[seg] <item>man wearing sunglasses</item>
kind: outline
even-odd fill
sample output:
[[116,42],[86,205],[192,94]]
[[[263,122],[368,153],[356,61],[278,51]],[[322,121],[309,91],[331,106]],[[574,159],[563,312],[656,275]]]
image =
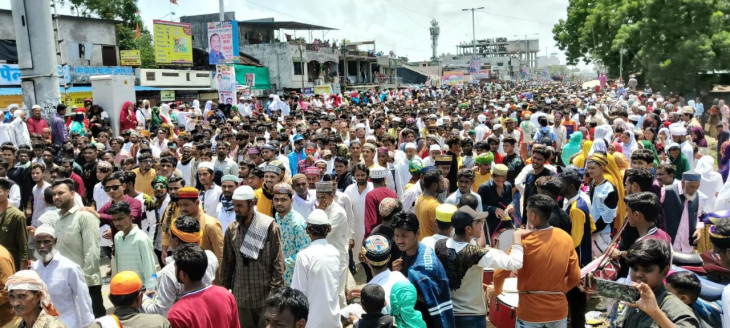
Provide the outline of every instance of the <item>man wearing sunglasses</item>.
[[124,182],[125,180],[124,172],[115,172],[107,176],[102,182],[105,191],[111,200],[105,204],[96,212],[89,208],[89,211],[96,215],[100,220],[100,225],[108,224],[111,228],[110,231],[106,231],[102,236],[106,239],[112,239],[118,230],[114,225],[112,221],[112,217],[109,213],[109,210],[112,204],[123,201],[128,203],[131,210],[132,220],[133,224],[140,226],[143,214],[142,211],[142,205],[140,201],[125,194]]

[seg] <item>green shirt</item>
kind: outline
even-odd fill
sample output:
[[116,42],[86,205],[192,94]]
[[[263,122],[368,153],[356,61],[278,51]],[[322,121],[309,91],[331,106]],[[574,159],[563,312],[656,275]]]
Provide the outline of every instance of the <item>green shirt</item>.
[[[695,317],[692,309],[666,290],[663,284],[659,289],[654,292],[658,304],[660,308],[675,325],[679,328],[693,328],[699,326],[698,320]],[[637,308],[626,307],[623,313],[617,320],[617,327],[622,328],[658,328],[658,326],[650,316]]]
[[92,214],[88,212],[80,210],[78,206],[74,206],[67,212],[62,214],[60,209],[56,210],[59,217],[54,226],[57,234],[57,249],[61,254],[80,266],[84,274],[85,279],[87,286],[97,286],[101,285],[100,265],[100,245],[99,220]]
[[20,262],[28,260],[28,248],[26,226],[26,219],[22,212],[15,207],[9,206],[0,216],[0,245],[4,246],[13,257],[15,268],[16,271],[20,269]]
[[147,290],[154,290],[156,280],[152,279],[152,275],[156,273],[155,260],[155,255],[151,239],[134,224],[132,228],[125,238],[123,231],[118,231],[114,238],[115,250],[115,262],[117,272],[126,271],[133,271],[138,274],[143,284]]

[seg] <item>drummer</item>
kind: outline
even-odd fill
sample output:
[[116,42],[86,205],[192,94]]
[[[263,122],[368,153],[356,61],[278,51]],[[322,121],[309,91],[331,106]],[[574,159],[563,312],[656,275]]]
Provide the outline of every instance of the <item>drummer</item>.
[[[448,278],[454,310],[456,327],[486,327],[486,302],[483,293],[474,293],[482,287],[482,277],[484,268],[502,269],[517,272],[522,266],[523,251],[522,246],[522,237],[532,231],[518,228],[513,234],[514,242],[510,256],[497,249],[479,247],[474,240],[483,234],[482,229],[486,213],[478,213],[468,206],[463,206],[450,217],[454,230],[454,237],[437,240],[435,247],[435,253],[443,265]],[[465,272],[462,268],[468,268]]]

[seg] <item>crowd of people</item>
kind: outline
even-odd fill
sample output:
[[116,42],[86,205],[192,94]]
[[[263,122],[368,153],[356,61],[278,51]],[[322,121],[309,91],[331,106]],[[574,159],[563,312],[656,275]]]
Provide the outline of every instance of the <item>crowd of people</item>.
[[[125,103],[112,130],[109,114],[89,98],[81,108],[58,105],[56,116],[44,120],[39,106],[33,106],[28,117],[16,104],[8,108],[0,127],[0,327],[344,327],[487,327],[488,302],[504,291],[506,278],[516,277],[519,300],[516,310],[516,327],[584,327],[590,281],[580,272],[600,257],[611,257],[620,267],[616,278],[641,292],[636,303],[602,301],[611,321],[619,327],[697,327],[701,324],[730,326],[730,288],[722,301],[722,321],[712,322],[692,310],[701,284],[692,274],[670,271],[673,252],[692,253],[713,250],[730,269],[730,220],[723,218],[706,225],[702,214],[730,208],[730,185],[725,185],[730,159],[729,108],[717,99],[706,114],[701,101],[613,84],[585,90],[578,85],[553,82],[490,82],[476,85],[364,90],[335,95],[304,96],[292,92],[262,100],[242,96],[238,105],[165,103],[154,107],[146,100]],[[483,290],[483,271],[494,270],[493,287]],[[101,287],[107,283],[113,310],[106,310]],[[360,271],[367,279],[365,286],[353,285],[351,277]],[[718,146],[709,150],[705,132],[707,125]],[[111,269],[101,269],[101,258],[109,258]]]

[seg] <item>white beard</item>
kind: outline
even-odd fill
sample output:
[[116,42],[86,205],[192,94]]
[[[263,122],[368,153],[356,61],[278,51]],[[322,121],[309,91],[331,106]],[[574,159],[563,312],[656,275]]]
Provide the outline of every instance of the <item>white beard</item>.
[[34,255],[36,259],[37,260],[43,263],[50,262],[55,256],[58,252],[55,248],[48,253],[44,256],[44,255],[39,254],[38,250],[35,250]]

